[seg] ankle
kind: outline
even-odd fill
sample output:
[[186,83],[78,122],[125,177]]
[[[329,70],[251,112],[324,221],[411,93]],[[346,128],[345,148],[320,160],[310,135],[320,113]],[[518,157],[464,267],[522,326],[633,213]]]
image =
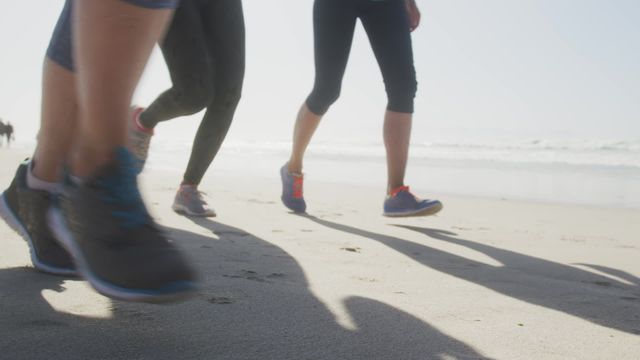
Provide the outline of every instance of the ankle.
[[43,161],[35,161],[36,156],[33,157],[29,163],[29,174],[40,180],[51,183],[55,183],[60,181],[62,174],[62,164],[59,166],[52,166]]
[[198,184],[196,184],[188,182],[183,181],[180,185],[178,189],[178,191],[184,190],[185,191],[197,191],[198,189]]
[[32,159],[28,165],[26,180],[27,187],[33,190],[43,190],[54,194],[60,192],[60,182],[56,180],[57,181],[50,181],[41,178],[36,175],[34,169],[35,163]]
[[70,169],[71,175],[81,178],[88,178],[101,168],[108,165],[115,160],[115,149],[106,150],[90,149],[86,148],[75,152],[75,153],[72,157]]
[[394,196],[398,194],[399,192],[404,191],[408,191],[409,189],[409,187],[403,184],[399,185],[389,186],[387,190],[387,195],[390,196]]
[[302,164],[297,162],[292,162],[290,161],[287,166],[287,170],[290,174],[295,175],[302,175]]

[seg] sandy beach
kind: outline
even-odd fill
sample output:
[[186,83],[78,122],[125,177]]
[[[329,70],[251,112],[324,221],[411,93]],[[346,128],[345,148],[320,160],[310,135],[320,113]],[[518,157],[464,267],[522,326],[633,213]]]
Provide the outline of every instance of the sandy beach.
[[[164,306],[115,302],[96,294],[84,281],[44,275],[33,270],[24,241],[2,222],[0,228],[0,359],[382,359],[639,359],[640,348],[640,210],[621,208],[541,203],[435,194],[445,203],[445,210],[436,217],[393,220],[381,216],[380,188],[307,180],[304,192],[310,207],[306,216],[291,215],[280,203],[280,185],[276,178],[247,176],[232,172],[211,172],[201,186],[219,215],[212,219],[191,219],[177,215],[169,209],[181,174],[175,171],[150,169],[139,179],[151,213],[191,259],[201,274],[201,290],[196,298],[180,304]],[[0,185],[7,186],[19,161],[30,153],[2,148],[0,152]]]

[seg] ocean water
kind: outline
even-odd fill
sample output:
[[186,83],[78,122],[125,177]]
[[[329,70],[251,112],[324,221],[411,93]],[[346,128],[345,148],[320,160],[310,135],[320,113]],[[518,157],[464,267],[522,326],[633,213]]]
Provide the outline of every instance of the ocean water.
[[[453,142],[442,141],[412,143],[406,181],[418,195],[425,197],[447,194],[556,203],[590,205],[640,209],[640,141],[546,140],[526,140]],[[365,185],[380,188],[379,193],[374,195],[383,198],[386,185],[386,169],[384,145],[377,142],[317,142],[310,144],[305,161],[306,182],[319,181],[338,184]],[[258,179],[265,178],[278,179],[280,168],[288,158],[291,145],[289,141],[246,142],[230,140],[223,145],[205,178],[215,181],[216,176],[249,176]],[[190,153],[191,143],[187,141],[158,137],[153,140],[147,166],[176,172],[176,182],[180,181]],[[35,141],[23,141],[12,146],[32,150]]]
[[[452,142],[428,142],[412,144],[406,182],[421,195],[427,197],[431,194],[454,194],[559,203],[583,204],[640,209],[640,141],[535,140],[456,143]],[[307,181],[319,181],[380,186],[381,198],[384,194],[386,175],[384,146],[380,143],[315,142],[310,145],[305,162]],[[262,142],[247,142],[227,141],[207,174],[213,178],[217,174],[241,174],[247,176],[277,178],[279,167],[288,159],[290,141]],[[185,168],[191,144],[187,142],[164,141],[159,139],[152,144],[149,166],[181,172]]]

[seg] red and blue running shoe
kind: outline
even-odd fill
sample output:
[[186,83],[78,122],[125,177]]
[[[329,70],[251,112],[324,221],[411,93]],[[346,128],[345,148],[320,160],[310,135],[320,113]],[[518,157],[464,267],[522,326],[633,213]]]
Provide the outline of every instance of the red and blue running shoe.
[[303,196],[303,182],[304,178],[302,174],[293,174],[288,171],[288,163],[281,167],[280,172],[282,183],[282,194],[281,199],[284,205],[295,213],[304,213],[306,210],[306,203]]
[[409,186],[402,186],[393,190],[384,202],[384,211],[383,215],[389,217],[402,217],[425,216],[434,215],[442,210],[443,206],[441,202],[437,200],[423,200],[418,198],[410,192]]

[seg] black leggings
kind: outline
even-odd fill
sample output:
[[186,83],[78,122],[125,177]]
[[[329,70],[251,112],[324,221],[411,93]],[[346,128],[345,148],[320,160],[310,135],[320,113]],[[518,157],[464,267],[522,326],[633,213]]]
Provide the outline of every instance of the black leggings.
[[172,87],[160,95],[141,115],[141,124],[152,129],[157,123],[177,117],[194,114],[206,108],[205,114],[197,131],[188,165],[183,178],[184,183],[198,185],[217,153],[228,131],[241,95],[245,66],[245,35],[243,11],[241,0],[187,0],[182,2],[175,14],[166,36],[160,46],[169,70],[172,81]]
[[404,0],[315,0],[314,9],[314,26],[316,71],[314,88],[307,100],[307,105],[312,112],[319,115],[325,114],[329,108],[339,97],[343,78],[349,55],[357,19],[361,20],[369,39],[382,73],[388,100],[387,110],[406,113],[413,113],[417,86],[409,24]]

